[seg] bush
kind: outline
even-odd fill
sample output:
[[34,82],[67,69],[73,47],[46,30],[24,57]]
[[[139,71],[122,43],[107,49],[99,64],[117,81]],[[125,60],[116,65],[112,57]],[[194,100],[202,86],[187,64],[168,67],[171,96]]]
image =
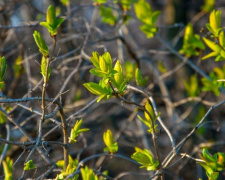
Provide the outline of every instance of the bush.
[[[164,6],[145,0],[90,0],[83,2],[67,0],[51,2],[22,1],[18,3],[4,1],[0,4],[2,13],[0,30],[1,36],[0,77],[1,98],[0,117],[0,136],[1,147],[0,168],[1,177],[7,179],[75,179],[92,180],[115,179],[207,179],[212,180],[223,179],[225,163],[224,144],[224,124],[223,117],[225,69],[225,40],[223,24],[223,11],[217,9],[225,3],[205,0],[203,5],[198,2],[190,5],[184,1],[168,1]],[[182,5],[186,5],[184,11],[180,11]],[[187,13],[187,19],[179,19]],[[9,7],[15,7],[13,13]]]

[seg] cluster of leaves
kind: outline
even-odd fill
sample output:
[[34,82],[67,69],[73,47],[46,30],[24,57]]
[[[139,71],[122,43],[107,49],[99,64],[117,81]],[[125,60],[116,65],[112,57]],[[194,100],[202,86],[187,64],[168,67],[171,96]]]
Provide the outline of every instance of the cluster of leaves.
[[112,154],[118,151],[118,146],[117,142],[114,141],[113,135],[111,131],[111,130],[108,129],[103,135],[103,139],[106,146],[104,149],[105,152],[108,152]]
[[13,161],[14,160],[10,159],[10,157],[7,157],[6,160],[3,161],[3,167],[5,178],[5,180],[13,180],[12,167],[13,169]]
[[205,0],[204,5],[201,7],[202,11],[207,12],[209,12],[213,10],[215,5],[215,0]]
[[221,95],[220,94],[220,88],[225,88],[225,85],[223,81],[219,81],[217,80],[221,80],[225,79],[225,65],[221,68],[215,67],[212,72],[211,71],[209,75],[210,79],[204,78],[202,78],[203,88],[202,86],[202,91],[211,91],[217,96]]
[[141,31],[145,34],[146,34],[147,38],[152,38],[157,31],[158,29],[155,24],[157,19],[161,12],[159,11],[153,11],[150,5],[144,0],[138,0],[134,5],[135,12],[137,17],[137,18],[144,24],[140,26]]
[[181,48],[180,53],[185,55],[185,56],[189,57],[193,55],[198,56],[199,54],[199,50],[204,50],[205,48],[204,43],[200,40],[200,36],[198,34],[194,34],[193,32],[193,28],[192,24],[189,23],[186,27],[185,29],[185,33],[184,36],[182,50]]
[[[202,60],[209,59],[207,58],[215,57],[215,61],[220,61],[225,60],[225,38],[223,30],[223,27],[221,27],[221,14],[222,12],[218,10],[218,11],[213,10],[210,14],[209,19],[209,23],[206,24],[207,29],[209,30],[213,39],[213,40],[203,37],[205,44],[213,51],[203,57],[202,56]],[[190,78],[190,82],[186,81],[185,86],[187,93],[190,97],[195,97],[199,95],[200,89],[203,91],[209,91],[213,92],[216,96],[220,96],[221,89],[225,87],[223,80],[225,79],[225,67],[220,68],[216,66],[209,74],[209,78],[202,78],[201,80],[203,87],[199,89],[199,84],[197,79],[194,75]],[[200,49],[204,50],[204,46],[201,41],[198,35],[194,35],[193,32],[193,28],[191,24],[188,24],[185,31],[183,46],[179,53],[181,53],[185,54],[188,58],[192,55],[199,55],[199,53],[198,49]],[[206,2],[205,4],[209,7],[213,6],[214,3],[212,4]]]
[[133,159],[142,165],[142,166],[139,167],[141,168],[145,168],[149,171],[156,170],[159,164],[159,162],[158,161],[154,159],[153,155],[148,151],[150,150],[145,149],[143,150],[137,147],[135,147],[135,151],[137,151],[130,157]]
[[206,170],[206,174],[209,179],[210,180],[217,180],[219,176],[219,172],[217,171],[223,171],[225,167],[225,154],[220,152],[216,153],[212,156],[208,151],[208,150],[204,148],[202,151],[202,155],[200,155],[201,159],[205,162],[197,162]]
[[[140,27],[141,31],[145,34],[146,34],[147,38],[152,38],[157,31],[158,30],[155,24],[158,17],[160,13],[160,11],[153,11],[150,5],[144,0],[137,0],[139,1],[131,0],[115,0],[112,2],[119,4],[120,7],[122,7],[123,13],[123,19],[125,22],[129,19],[132,18],[126,13],[131,9],[131,5],[134,4],[134,8],[137,18],[141,21],[142,25]],[[92,0],[94,1],[94,5],[99,5],[100,7],[99,9],[103,24],[104,23],[106,23],[112,26],[115,25],[119,18],[115,16],[115,13],[111,7],[103,6],[106,2],[106,0]]]
[[147,101],[146,105],[145,103],[145,108],[147,111],[147,112],[145,111],[144,113],[145,119],[144,119],[140,116],[138,114],[138,117],[144,124],[148,126],[149,130],[147,131],[151,133],[153,132],[153,130],[152,124],[154,124],[154,130],[157,130],[157,124],[155,124],[155,122],[157,118],[157,115],[156,117],[153,109],[149,102]]
[[225,60],[225,39],[223,29],[223,27],[221,27],[221,14],[222,12],[218,10],[218,11],[213,10],[210,14],[209,19],[209,23],[206,24],[207,29],[212,33],[211,37],[212,37],[217,41],[212,41],[206,38],[203,38],[204,41],[209,48],[212,49],[213,52],[210,53],[202,58],[203,60],[207,59],[211,57],[216,57],[215,60],[218,61]]
[[129,62],[125,63],[125,75],[123,69],[118,59],[114,66],[113,68],[113,66],[112,59],[109,53],[105,52],[102,56],[97,52],[93,52],[91,57],[90,58],[90,59],[94,66],[94,68],[90,70],[90,73],[97,76],[102,78],[99,82],[98,84],[93,82],[90,82],[83,84],[90,92],[94,94],[99,96],[98,102],[103,99],[108,99],[112,96],[114,91],[110,85],[110,83],[114,86],[116,91],[121,95],[123,95],[126,88],[126,83],[131,80],[135,78],[137,85],[145,85],[147,81],[147,79],[142,77],[141,75],[141,71],[137,68],[131,63]]
[[81,133],[88,131],[90,129],[86,128],[80,129],[83,122],[82,118],[81,120],[76,121],[75,125],[74,126],[71,131],[71,133],[69,139],[70,144],[72,142],[76,142],[77,140],[76,139],[80,134]]
[[[56,180],[65,180],[63,179],[67,177],[67,176],[75,171],[78,165],[78,161],[77,159],[73,159],[70,155],[68,156],[69,162],[65,170],[64,171],[63,169],[61,173],[57,175]],[[64,160],[60,160],[55,164],[59,167],[64,168]],[[73,180],[77,180],[79,176],[78,174],[74,176],[73,179]]]
[[[103,177],[99,177],[94,173],[92,169],[88,168],[88,166],[85,166],[85,168],[81,168],[81,172],[82,178],[84,180],[104,180],[105,178]],[[108,171],[105,171],[101,174],[105,175],[108,175]]]
[[24,164],[24,170],[27,171],[31,170],[36,168],[36,167],[33,162],[33,160],[30,160],[25,163]]
[[[33,33],[34,39],[35,41],[42,55],[43,55],[41,63],[41,73],[44,79],[45,83],[47,83],[49,79],[51,73],[51,69],[49,66],[49,52],[48,47],[45,41],[41,35],[38,31],[34,31],[34,35]],[[57,30],[62,23],[63,23],[64,19],[62,18],[57,19],[56,16],[56,11],[54,7],[55,6],[50,5],[48,8],[46,18],[46,22],[42,22],[39,24],[46,28],[49,32],[51,37],[55,39],[55,38],[57,34]]]

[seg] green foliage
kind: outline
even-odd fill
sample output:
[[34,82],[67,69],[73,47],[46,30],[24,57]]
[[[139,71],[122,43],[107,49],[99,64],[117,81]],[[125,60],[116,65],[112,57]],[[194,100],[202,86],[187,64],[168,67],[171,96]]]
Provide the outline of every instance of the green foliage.
[[0,112],[0,124],[5,124],[6,122],[6,118],[5,114],[1,111]]
[[18,56],[13,65],[13,68],[15,77],[19,77],[24,70],[23,66],[22,65],[22,57],[20,56]]
[[[67,176],[75,171],[78,165],[78,161],[77,159],[73,159],[69,154],[68,159],[69,157],[69,162],[67,166],[66,170],[62,170],[62,172],[61,173],[57,175],[56,180],[64,180]],[[64,166],[64,160],[59,160],[61,161],[57,161],[56,165],[59,167],[63,168]],[[69,180],[77,180],[79,176],[78,174],[76,175],[71,179],[70,177]]]
[[136,68],[135,72],[135,76],[136,84],[139,86],[143,86],[147,84],[148,78],[148,77],[143,78],[141,74],[141,73],[140,69]]
[[220,88],[224,88],[225,86],[224,82],[220,81],[217,80],[224,79],[225,79],[225,64],[224,67],[220,68],[217,67],[213,69],[213,70],[209,75],[210,79],[204,78],[201,79],[201,80],[203,84],[202,91],[211,91],[217,96],[221,95],[220,94]]
[[90,72],[91,73],[94,75],[104,78],[104,80],[108,81],[110,77],[111,79],[113,75],[117,73],[116,72],[112,67],[112,60],[110,54],[107,52],[106,52],[101,56],[97,53],[99,52],[94,52],[92,53],[93,57],[90,58],[91,61],[95,67],[96,68],[91,69]]
[[69,4],[70,0],[60,0],[61,3],[66,6],[67,5]]
[[69,139],[70,144],[72,142],[76,142],[76,139],[80,134],[81,133],[88,131],[90,129],[86,128],[80,129],[83,122],[82,118],[81,120],[76,121],[76,122],[72,130],[71,129],[71,133]]
[[117,73],[114,75],[113,84],[117,89],[120,94],[124,94],[123,93],[126,88],[126,85],[127,81],[125,77],[124,76],[122,67],[118,59],[114,67],[114,69]]
[[146,168],[148,171],[157,170],[157,168],[159,164],[159,162],[158,161],[154,159],[153,155],[148,151],[150,150],[145,149],[143,150],[137,147],[135,147],[135,151],[137,151],[130,157],[133,159],[138,162],[138,163],[142,165],[140,168]]
[[94,1],[94,5],[100,5],[106,3],[107,0],[92,0]]
[[85,166],[85,168],[81,168],[81,172],[82,178],[84,180],[98,180],[98,176],[94,174],[93,170],[88,168],[88,166]]
[[189,23],[186,27],[185,29],[185,33],[184,36],[182,49],[179,51],[180,53],[185,55],[185,56],[189,57],[193,55],[198,56],[199,54],[199,49],[202,50],[206,49],[205,48],[204,43],[200,40],[200,36],[196,34],[193,33],[193,28],[192,24]]
[[[198,107],[197,114],[195,117],[195,125],[197,125],[204,116],[206,114],[206,110],[204,106],[202,105],[201,105]],[[199,128],[196,132],[199,134],[203,136],[207,131],[206,127],[205,126],[201,126],[201,128]]]
[[202,155],[200,155],[201,159],[205,162],[197,162],[206,170],[206,174],[209,180],[217,180],[219,176],[219,172],[217,171],[223,171],[225,167],[225,154],[220,152],[216,153],[212,156],[208,151],[208,150],[204,148],[202,151]]
[[113,13],[111,8],[109,7],[100,6],[100,14],[102,19],[101,19],[103,23],[106,23],[112,26],[116,23],[117,20]]
[[135,64],[134,66],[131,62],[127,61],[125,63],[125,76],[127,80],[128,81],[132,81],[130,80],[134,79],[135,75],[135,71],[136,69]]
[[[144,119],[140,116],[138,114],[138,117],[143,123],[149,127],[149,128],[148,132],[152,133],[153,132],[152,123],[153,121],[154,125],[154,130],[157,131],[157,125],[155,123],[156,120],[159,115],[157,116],[155,116],[154,111],[152,107],[148,101],[147,102],[145,106],[145,108],[148,112],[149,113],[145,112],[144,113],[145,119]],[[150,113],[150,117],[149,115]]]
[[210,54],[204,56],[202,59],[203,60],[207,59],[208,58],[216,56],[215,61],[218,61],[225,60],[225,40],[224,33],[222,30],[220,33],[219,39],[219,43],[216,43],[206,38],[203,38],[204,41],[209,48],[213,50],[213,52],[209,53]]
[[218,38],[219,37],[221,32],[223,29],[221,26],[220,28],[221,24],[221,16],[222,12],[219,10],[217,11],[213,10],[210,14],[209,19],[209,23],[206,24],[206,26],[211,33],[212,33],[212,37]]
[[138,1],[134,3],[134,7],[137,18],[144,24],[140,26],[141,31],[145,34],[146,34],[147,38],[152,38],[157,31],[158,30],[156,26],[155,25],[156,21],[158,17],[161,12],[159,11],[153,11],[150,5],[144,0],[138,0]]
[[117,142],[114,142],[114,140],[111,130],[108,129],[103,135],[103,139],[106,146],[104,149],[105,152],[114,153],[118,151],[118,146]]
[[5,180],[13,180],[13,174],[12,169],[13,171],[12,167],[13,169],[13,161],[14,160],[10,159],[10,157],[7,157],[6,160],[3,161],[3,167],[5,178]]
[[33,160],[29,160],[28,162],[24,163],[24,171],[26,171],[31,170],[36,168],[37,167],[33,164]]
[[167,71],[165,66],[164,65],[162,61],[159,61],[158,64],[158,68],[161,73],[165,73]]
[[202,11],[207,12],[209,12],[213,10],[215,5],[215,0],[205,0],[204,3],[205,4],[201,7]]
[[124,11],[130,10],[131,6],[131,4],[136,0],[114,0],[114,3],[120,3],[122,6],[123,10],[126,10]]
[[200,89],[199,91],[199,87],[198,83],[199,84],[197,79],[195,75],[193,75],[190,77],[190,81],[189,82],[187,81],[184,82],[185,88],[189,97],[197,97],[199,95]]
[[55,6],[50,5],[48,8],[46,18],[46,22],[40,22],[40,25],[46,28],[49,32],[52,37],[55,36],[56,36],[57,32],[57,30],[59,27],[64,21],[64,19],[62,18],[58,18],[57,20],[56,15],[56,11],[54,7]]
[[42,37],[38,31],[34,31],[33,36],[36,43],[38,47],[40,52],[41,52],[44,57],[48,57],[49,55],[49,53],[48,46],[47,46],[45,41]]
[[3,90],[5,86],[5,84],[3,80],[6,72],[7,66],[6,62],[5,57],[1,57],[0,55],[0,90]]
[[[41,65],[41,73],[45,81],[46,75],[46,70],[48,62],[48,58],[47,58],[43,56],[42,58]],[[49,67],[48,66],[47,77],[47,82],[48,82],[51,72],[51,68]]]
[[115,87],[118,93],[122,95],[124,91],[126,88],[126,83],[127,81],[123,73],[123,70],[121,65],[119,61],[117,61],[113,69],[112,60],[110,54],[107,52],[100,56],[97,52],[93,52],[92,54],[93,56],[89,58],[95,67],[96,68],[91,69],[90,72],[91,73],[102,78],[97,85],[97,83],[90,82],[83,84],[90,92],[94,94],[99,96],[99,99],[96,101],[98,102],[102,99],[108,99],[112,96],[113,92],[112,88],[109,84],[109,81]]

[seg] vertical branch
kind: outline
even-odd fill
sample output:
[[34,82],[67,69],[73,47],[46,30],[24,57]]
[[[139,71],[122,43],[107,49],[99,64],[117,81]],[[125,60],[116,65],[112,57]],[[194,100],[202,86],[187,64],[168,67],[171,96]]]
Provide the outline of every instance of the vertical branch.
[[[60,118],[62,121],[63,137],[63,143],[67,145],[68,145],[68,138],[67,125],[63,110],[62,108],[59,110]],[[64,154],[63,152],[64,156],[64,169],[65,171],[68,164],[68,157],[69,153],[68,150],[68,146],[64,146],[63,148]]]

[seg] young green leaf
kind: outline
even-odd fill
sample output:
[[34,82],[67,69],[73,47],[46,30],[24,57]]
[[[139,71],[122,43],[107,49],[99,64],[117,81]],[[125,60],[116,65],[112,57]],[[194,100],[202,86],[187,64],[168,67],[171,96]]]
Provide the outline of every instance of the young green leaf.
[[49,53],[49,51],[47,46],[44,40],[38,31],[34,31],[33,36],[36,43],[39,49],[39,51],[44,55],[42,56],[48,57]]
[[117,20],[113,13],[111,8],[109,7],[100,6],[100,14],[102,19],[101,19],[103,23],[106,23],[112,26],[116,23]]
[[6,72],[7,66],[6,62],[5,57],[1,57],[0,55],[0,89],[3,90],[5,86],[5,84],[3,80]]
[[[77,159],[73,159],[69,154],[68,158],[69,160],[68,167],[67,165],[66,170],[62,170],[60,174],[57,175],[56,180],[63,180],[70,174],[71,174],[76,171],[76,169],[78,165],[78,161]],[[64,160],[61,160],[57,161],[56,165],[59,167],[64,168]],[[78,174],[74,176],[73,179],[70,178],[69,180],[78,180],[79,175]]]
[[205,25],[212,34],[212,37],[214,37],[218,38],[220,33],[223,29],[221,26],[220,28],[221,24],[221,16],[222,12],[219,10],[217,11],[213,10],[210,14],[209,19],[209,23]]
[[12,170],[13,166],[13,160],[9,158],[11,157],[7,157],[6,160],[3,161],[3,168],[4,172],[5,180],[13,180],[13,172],[12,174],[13,168]]
[[[41,73],[45,81],[46,74],[46,70],[48,62],[48,58],[47,58],[43,56],[42,58],[41,65]],[[47,76],[47,80],[46,84],[48,82],[51,72],[51,68],[49,67],[48,66]]]
[[104,149],[105,152],[114,153],[118,151],[118,146],[117,142],[114,142],[114,140],[111,130],[108,129],[103,135],[103,139],[106,146]]
[[18,56],[15,61],[13,65],[13,68],[15,77],[17,77],[17,78],[23,73],[24,69],[22,65],[22,57],[20,56]]
[[64,19],[62,18],[57,19],[56,16],[56,11],[54,7],[55,6],[50,5],[48,8],[46,18],[46,22],[40,22],[40,25],[46,28],[49,32],[51,36],[55,36],[57,34],[57,30],[60,25],[64,22]]
[[83,84],[90,92],[96,95],[100,95],[107,94],[107,92],[103,87],[98,84],[91,82]]
[[138,0],[138,1],[134,3],[134,7],[137,18],[143,23],[140,28],[142,32],[146,34],[147,38],[152,38],[157,31],[158,30],[156,26],[155,25],[157,19],[161,12],[159,11],[154,11],[153,13],[151,6],[144,0]]
[[197,79],[195,75],[193,75],[190,77],[190,81],[188,82],[189,81],[184,81],[185,88],[189,97],[196,97],[198,96],[200,91],[199,90],[199,84]]
[[28,162],[24,163],[24,171],[26,171],[31,170],[36,168],[37,167],[33,164],[33,160],[29,160]]
[[107,0],[92,0],[94,1],[94,5],[100,5],[106,3]]
[[0,112],[0,124],[5,124],[6,122],[6,118],[5,114],[1,111]]
[[182,49],[179,51],[180,53],[185,55],[185,56],[189,57],[193,55],[194,55],[198,56],[199,54],[199,50],[204,50],[205,48],[204,43],[200,40],[200,36],[198,35],[193,33],[193,28],[192,24],[189,23],[186,27],[185,29],[185,33],[184,36]]
[[72,130],[71,129],[71,133],[69,139],[69,143],[74,142],[76,142],[76,139],[80,134],[81,133],[88,131],[90,129],[86,128],[80,129],[83,122],[82,118],[81,120],[76,121],[76,122]]
[[142,165],[140,168],[145,168],[149,171],[156,170],[159,164],[159,162],[158,161],[154,159],[153,155],[146,149],[143,150],[137,147],[135,147],[135,151],[137,151],[130,157],[133,159],[138,162],[138,163]]
[[201,7],[202,11],[207,12],[209,12],[213,10],[215,5],[215,0],[205,0],[204,3],[205,4]]
[[121,4],[124,11],[126,11],[130,10],[131,6],[131,4],[136,0],[116,0],[112,1],[115,3],[120,3]]
[[67,6],[69,4],[70,0],[60,0],[61,3],[65,6]]
[[114,67],[114,69],[117,73],[114,76],[114,80],[112,81],[114,86],[115,86],[120,94],[124,94],[123,93],[126,88],[126,82],[127,82],[125,78],[124,77],[123,70],[121,65],[118,59]]
[[84,180],[98,180],[98,176],[94,174],[93,170],[88,168],[88,166],[85,166],[85,168],[81,168],[81,172],[82,178]]

